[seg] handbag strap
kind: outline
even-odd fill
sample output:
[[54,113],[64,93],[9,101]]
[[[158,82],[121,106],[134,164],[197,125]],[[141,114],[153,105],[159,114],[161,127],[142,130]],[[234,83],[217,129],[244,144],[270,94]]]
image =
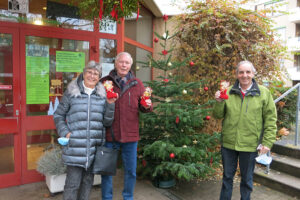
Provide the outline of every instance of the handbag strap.
[[[111,134],[113,144],[113,148],[116,149],[117,148],[115,142],[114,134],[112,126],[109,127]],[[104,146],[104,134],[102,134],[102,138],[100,139],[102,139],[101,144],[101,146]]]

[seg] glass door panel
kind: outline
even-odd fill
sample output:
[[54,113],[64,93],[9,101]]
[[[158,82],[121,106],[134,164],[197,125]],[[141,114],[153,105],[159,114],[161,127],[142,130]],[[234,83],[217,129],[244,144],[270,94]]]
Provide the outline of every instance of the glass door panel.
[[1,34],[0,37],[0,118],[7,117],[12,117],[13,115],[13,73],[12,52],[12,35],[10,34]]
[[82,72],[85,65],[89,59],[89,42],[85,41],[81,41],[64,39],[50,38],[31,36],[26,36],[26,110],[27,116],[53,115],[59,101],[67,87],[68,83],[74,79]]
[[19,123],[19,110],[20,102],[19,85],[17,85],[18,75],[18,62],[12,58],[17,55],[18,45],[18,31],[15,29],[0,27],[0,161],[0,188],[20,184],[21,169],[20,144]]

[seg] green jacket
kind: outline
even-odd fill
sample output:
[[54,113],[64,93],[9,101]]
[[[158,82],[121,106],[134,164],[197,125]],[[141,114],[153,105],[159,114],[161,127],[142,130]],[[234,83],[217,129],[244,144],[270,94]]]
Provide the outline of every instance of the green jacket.
[[222,136],[221,138],[222,146],[226,148],[238,151],[255,152],[259,143],[270,148],[271,148],[276,139],[277,125],[276,127],[277,115],[276,108],[270,91],[265,87],[257,84],[253,78],[253,85],[249,91],[245,95],[243,100],[239,87],[239,83],[237,79],[235,85],[230,87],[228,91],[229,99],[222,102],[216,102],[213,111],[213,116],[218,119],[223,119],[222,126]]

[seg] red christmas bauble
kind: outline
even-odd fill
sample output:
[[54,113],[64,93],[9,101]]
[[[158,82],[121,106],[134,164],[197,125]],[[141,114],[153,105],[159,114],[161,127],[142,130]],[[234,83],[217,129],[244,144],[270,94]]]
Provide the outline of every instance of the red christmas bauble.
[[208,91],[208,87],[204,87],[204,90],[207,91]]
[[205,118],[206,120],[210,120],[211,117],[210,116],[206,116]]
[[176,115],[176,118],[175,123],[178,124],[180,120],[178,115],[177,117]]
[[158,38],[154,38],[154,42],[156,43],[160,40]]
[[146,160],[142,160],[142,164],[144,168],[145,166],[146,168],[147,162]]
[[192,61],[191,60],[189,64],[191,67],[194,66],[194,62]]
[[172,159],[175,158],[175,154],[174,153],[170,153],[169,157]]

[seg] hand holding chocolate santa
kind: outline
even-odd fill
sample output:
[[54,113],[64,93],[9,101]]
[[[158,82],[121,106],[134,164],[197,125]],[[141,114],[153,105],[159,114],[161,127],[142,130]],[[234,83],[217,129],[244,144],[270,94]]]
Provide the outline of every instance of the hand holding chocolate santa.
[[118,94],[113,91],[113,86],[112,81],[108,80],[106,80],[103,84],[106,90],[107,95],[107,99],[118,98]]
[[141,100],[140,103],[143,107],[148,108],[152,105],[151,99],[150,98],[152,93],[152,89],[150,87],[146,87],[144,94],[141,96]]

